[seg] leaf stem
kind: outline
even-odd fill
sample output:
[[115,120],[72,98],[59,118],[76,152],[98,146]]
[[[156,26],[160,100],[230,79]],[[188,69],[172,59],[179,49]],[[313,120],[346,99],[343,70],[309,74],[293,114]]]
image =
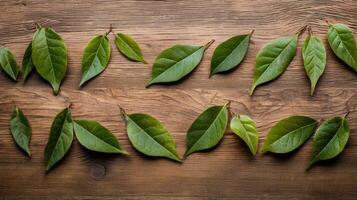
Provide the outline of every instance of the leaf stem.
[[296,32],[297,37],[298,37],[302,34],[304,33],[308,26],[309,25],[306,25],[302,27]]
[[327,26],[332,26],[332,24],[327,20],[324,21],[329,25]]
[[204,45],[205,50],[206,49],[210,47],[215,41],[213,38],[211,41]]
[[229,99],[228,102],[224,105],[225,107],[230,108],[231,101]]
[[109,30],[105,33],[105,37],[106,36],[113,31],[113,27],[111,23],[109,26]]
[[41,27],[41,25],[37,22],[34,23],[36,29],[42,28]]
[[119,109],[121,114],[124,121],[126,122],[126,118],[127,114],[123,107],[122,108],[119,104],[117,105]]
[[308,26],[308,29],[307,27],[309,35],[312,36],[313,34],[313,32],[311,26]]
[[252,29],[252,30],[249,35],[249,37],[252,37],[253,33],[254,35],[255,29]]
[[345,118],[346,119],[351,112],[349,109],[346,114],[345,114],[343,118]]

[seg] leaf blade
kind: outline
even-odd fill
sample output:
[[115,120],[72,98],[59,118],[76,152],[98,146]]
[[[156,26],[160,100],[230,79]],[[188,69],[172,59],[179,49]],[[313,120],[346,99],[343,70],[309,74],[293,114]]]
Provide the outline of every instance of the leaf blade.
[[24,82],[25,82],[28,76],[32,71],[34,67],[34,65],[32,61],[32,42],[30,42],[24,54],[22,62],[22,70]]
[[11,116],[10,125],[10,129],[12,136],[16,143],[21,149],[27,153],[29,157],[31,157],[31,153],[29,148],[29,144],[31,139],[31,128],[28,120],[21,110],[16,106]]
[[116,35],[115,33],[115,43],[117,48],[119,52],[129,59],[135,61],[145,63],[147,63],[144,58],[140,47],[136,41],[129,35],[121,33],[117,33]]
[[14,55],[12,53],[9,49],[5,47],[1,47],[0,50],[0,65],[9,77],[15,81],[17,81],[17,79],[19,72],[20,71],[15,59]]

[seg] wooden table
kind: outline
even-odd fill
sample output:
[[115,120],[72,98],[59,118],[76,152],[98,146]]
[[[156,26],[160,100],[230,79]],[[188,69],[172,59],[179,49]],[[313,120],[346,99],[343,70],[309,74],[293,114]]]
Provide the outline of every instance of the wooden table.
[[[357,2],[349,1],[210,1],[206,0],[186,1],[117,1],[101,0],[47,1],[5,0],[0,2],[0,43],[10,48],[14,53],[19,64],[34,31],[33,22],[51,26],[65,39],[68,47],[69,69],[58,96],[54,96],[50,86],[34,72],[26,83],[11,81],[3,72],[0,76],[0,199],[206,199],[357,199],[357,112],[357,76],[333,55],[326,40],[327,27],[325,20],[348,24],[357,36]],[[325,119],[351,111],[349,118],[351,130],[350,139],[343,154],[332,161],[319,164],[305,172],[311,153],[311,140],[296,152],[284,156],[268,155],[252,157],[244,143],[229,131],[218,147],[211,151],[192,154],[181,164],[165,159],[153,159],[143,156],[131,147],[117,105],[123,106],[129,113],[138,112],[147,113],[162,121],[175,138],[180,156],[185,152],[186,132],[195,118],[210,105],[222,104],[232,100],[231,107],[234,112],[250,115],[256,121],[260,134],[261,146],[269,128],[280,119],[292,115],[305,115]],[[306,24],[312,26],[314,33],[323,39],[328,54],[326,70],[318,85],[314,97],[309,96],[310,86],[302,65],[301,48],[305,34],[300,39],[297,55],[285,73],[278,80],[258,88],[252,98],[248,93],[252,83],[253,69],[257,52],[266,42],[279,37],[290,35]],[[69,102],[73,104],[72,109],[74,118],[95,119],[111,130],[131,156],[94,154],[83,149],[76,140],[63,161],[49,173],[45,175],[44,152],[52,120]],[[79,90],[82,51],[91,37],[106,32],[112,23],[115,31],[129,33],[138,41],[149,64],[130,62],[117,52],[111,34],[112,55],[110,64],[106,71]],[[161,50],[178,43],[203,45],[212,39],[217,40],[207,51],[200,66],[185,80],[173,85],[155,85],[148,89],[144,87],[150,76],[152,63]],[[255,28],[255,31],[247,57],[237,69],[228,74],[215,76],[208,80],[211,55],[215,47],[221,42],[234,35],[248,33]],[[9,132],[9,119],[15,103],[28,115],[33,131],[31,144],[32,158],[28,159],[15,145]]]

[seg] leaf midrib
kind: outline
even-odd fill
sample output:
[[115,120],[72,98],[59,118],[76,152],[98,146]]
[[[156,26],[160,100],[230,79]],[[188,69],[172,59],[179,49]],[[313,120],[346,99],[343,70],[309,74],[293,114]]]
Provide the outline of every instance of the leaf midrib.
[[46,45],[45,47],[47,51],[49,59],[50,59],[51,67],[51,71],[55,81],[56,81],[56,84],[58,84],[57,78],[55,74],[56,74],[55,71],[55,70],[52,59],[49,46],[48,45],[48,39],[46,28],[42,30],[44,30],[44,32]]
[[346,48],[346,46],[344,42],[345,41],[341,39],[340,34],[337,29],[333,26],[330,27],[338,34],[336,34],[337,36],[341,42],[345,50],[346,49],[347,51],[349,56],[350,56],[356,65],[357,61],[356,58],[352,55],[351,54],[348,48]]

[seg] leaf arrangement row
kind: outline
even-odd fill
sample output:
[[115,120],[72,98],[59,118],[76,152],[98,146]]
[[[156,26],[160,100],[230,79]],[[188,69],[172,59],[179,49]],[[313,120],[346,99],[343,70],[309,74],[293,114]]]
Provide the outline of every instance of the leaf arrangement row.
[[[291,36],[279,38],[268,43],[260,49],[256,57],[253,85],[251,89],[251,96],[258,85],[272,81],[281,75],[287,68],[296,54],[298,39],[301,34],[308,28],[310,34],[306,37],[302,51],[302,56],[306,73],[310,80],[311,84],[311,95],[313,95],[317,82],[325,70],[326,62],[326,50],[320,38],[314,35],[310,27],[304,26],[295,34]],[[44,79],[50,83],[55,94],[59,93],[59,88],[67,70],[67,49],[63,39],[51,28],[44,28],[39,25],[25,53],[22,64],[23,78],[26,79],[30,72],[35,68],[39,75]],[[161,52],[157,57],[153,65],[152,70],[151,79],[147,82],[147,87],[153,84],[165,83],[178,81],[193,71],[200,63],[206,49],[215,41],[213,40],[204,46],[176,45]],[[248,50],[251,37],[254,31],[249,34],[235,36],[221,43],[215,50],[211,60],[210,77],[218,73],[226,72],[238,66],[243,60]],[[103,72],[107,67],[109,63],[111,52],[111,46],[107,36],[112,30],[110,29],[106,34],[94,37],[87,45],[84,50],[82,61],[82,77],[79,84],[81,86],[88,81]],[[343,24],[329,24],[329,28],[327,34],[328,42],[335,55],[355,71],[357,71],[357,47],[355,38],[350,28]],[[146,63],[140,48],[133,38],[125,34],[119,33],[115,35],[115,43],[118,50],[129,59],[134,61]],[[15,60],[13,55],[8,48],[0,47],[0,64],[2,68],[12,79],[17,80],[18,75],[20,70]]]
[[[280,154],[292,152],[300,147],[314,134],[312,158],[308,167],[309,168],[318,161],[334,158],[342,152],[348,140],[350,130],[346,116],[342,117],[334,117],[327,120],[319,125],[318,121],[312,118],[304,116],[293,116],[283,119],[278,122],[269,130],[264,143],[260,150],[262,154],[268,152]],[[64,157],[71,146],[75,135],[79,143],[88,150],[104,153],[117,153],[126,155],[128,154],[121,146],[111,131],[106,128],[96,121],[90,120],[73,120],[71,114],[70,108],[66,108],[53,119],[48,141],[45,149],[46,171],[50,169]],[[133,147],[138,151],[148,156],[168,158],[182,163],[182,159],[178,154],[176,150],[176,144],[171,134],[160,121],[149,115],[141,113],[127,114],[121,107],[120,109],[126,124],[126,129],[128,137]],[[213,148],[221,141],[226,131],[229,119],[229,104],[221,106],[214,106],[210,107],[198,116],[187,131],[187,146],[184,158],[195,152]],[[257,154],[259,142],[259,134],[255,122],[249,117],[245,115],[239,115],[232,113],[230,123],[230,129],[245,142],[253,155]],[[10,129],[13,138],[18,146],[31,156],[29,146],[31,135],[31,130],[29,121],[20,109],[16,107],[11,116]]]

